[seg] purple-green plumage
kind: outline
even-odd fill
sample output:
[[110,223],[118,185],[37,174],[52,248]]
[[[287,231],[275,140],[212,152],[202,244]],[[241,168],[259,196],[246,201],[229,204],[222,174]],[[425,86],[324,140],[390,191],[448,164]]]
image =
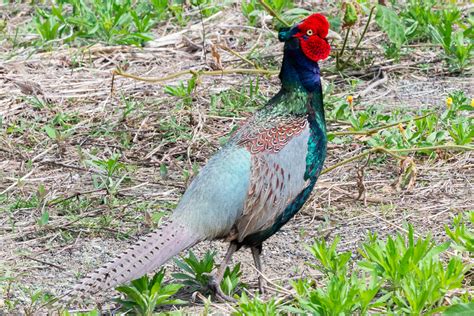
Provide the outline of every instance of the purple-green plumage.
[[[327,142],[318,57],[329,52],[321,51],[321,45],[327,42],[326,38],[313,38],[319,34],[327,34],[327,30],[317,29],[329,26],[322,15],[315,14],[294,27],[280,33],[280,39],[285,41],[283,62],[280,77],[282,84],[280,92],[242,126],[222,149],[212,157],[187,189],[167,225],[146,236],[119,256],[85,278],[75,289],[74,295],[97,292],[131,280],[156,269],[177,254],[203,240],[224,239],[231,243],[226,260],[241,246],[251,247],[258,270],[260,267],[260,255],[263,242],[272,235],[298,212],[310,195],[324,163]],[[219,284],[227,262],[223,263],[216,275],[216,292],[220,292]]]

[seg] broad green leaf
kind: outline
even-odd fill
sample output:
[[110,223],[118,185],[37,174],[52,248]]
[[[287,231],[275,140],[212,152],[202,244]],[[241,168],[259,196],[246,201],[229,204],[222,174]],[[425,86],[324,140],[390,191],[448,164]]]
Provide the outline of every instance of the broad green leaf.
[[470,302],[472,303],[461,303],[453,305],[446,309],[443,315],[448,315],[467,316],[474,315],[474,302]]
[[136,303],[141,305],[145,305],[146,303],[146,299],[136,288],[128,286],[120,286],[115,289],[118,291],[125,294],[130,298]]
[[57,139],[57,133],[56,129],[53,128],[53,127],[46,125],[44,128],[45,131],[50,138],[54,140]]
[[375,19],[380,28],[387,34],[391,42],[392,42],[399,48],[405,43],[406,39],[404,26],[398,16],[393,10],[389,8],[384,6],[378,5]]
[[46,211],[44,211],[41,216],[38,220],[38,222],[39,226],[43,226],[47,224],[49,221],[49,213]]

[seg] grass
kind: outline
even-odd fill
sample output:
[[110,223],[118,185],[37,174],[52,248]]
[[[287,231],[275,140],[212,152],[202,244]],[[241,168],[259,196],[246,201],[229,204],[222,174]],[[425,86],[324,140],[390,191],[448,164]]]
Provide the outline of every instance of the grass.
[[[202,43],[225,44],[263,69],[276,69],[280,63],[271,29],[278,27],[280,22],[271,21],[260,1],[245,0],[226,10],[213,0],[183,2],[155,0],[124,1],[66,0],[53,3],[11,4],[8,15],[0,17],[0,54],[7,68],[0,90],[7,103],[0,103],[0,214],[0,235],[5,238],[5,262],[0,261],[1,310],[35,315],[57,290],[59,279],[72,283],[70,275],[43,262],[67,266],[67,270],[80,271],[86,257],[116,242],[131,243],[130,237],[155,229],[175,207],[185,187],[216,148],[223,144],[242,121],[271,97],[279,85],[274,77],[224,75],[209,77],[201,74],[216,57],[209,53],[202,58]],[[210,314],[224,310],[235,315],[254,314],[424,314],[472,311],[472,236],[473,214],[468,210],[469,155],[444,151],[446,145],[472,146],[474,134],[472,95],[465,85],[455,86],[456,79],[464,80],[472,68],[472,24],[467,13],[451,4],[427,0],[376,7],[369,21],[371,6],[363,0],[341,9],[340,3],[323,5],[333,28],[348,38],[346,43],[332,43],[339,62],[337,72],[332,59],[322,67],[327,84],[325,104],[332,148],[328,158],[331,165],[373,148],[384,148],[403,157],[398,169],[392,154],[371,155],[366,165],[350,162],[329,174],[315,198],[302,212],[297,231],[289,227],[284,239],[300,237],[291,250],[306,248],[310,257],[303,269],[299,266],[280,273],[267,296],[254,295],[255,287],[244,262],[228,268],[221,286],[224,292],[237,298],[238,302],[229,306],[208,301],[205,308]],[[145,315],[164,310],[164,305],[190,301],[189,291],[200,291],[206,296],[208,276],[216,269],[216,253],[199,251],[179,260],[180,273],[166,277],[163,271],[120,288],[124,311]],[[424,96],[422,110],[410,102],[419,102],[415,91],[397,91],[397,96],[412,93],[414,98],[391,107],[386,106],[393,95],[384,96],[380,91],[392,85],[391,81],[361,94],[372,82],[380,81],[379,70],[392,80],[414,76],[450,81],[449,86]],[[116,77],[113,95],[110,90],[110,72],[116,67],[130,67],[127,71],[157,76],[192,69],[192,75],[151,87]],[[295,21],[309,12],[310,7],[296,7],[292,1],[267,1],[285,21]],[[348,194],[360,190],[370,203],[378,198],[374,214],[384,219],[395,232],[386,233],[377,216],[361,217],[369,208],[364,202],[347,199]],[[156,49],[145,46],[151,41],[195,26],[183,34],[190,40]],[[249,63],[218,49],[224,69],[247,67]],[[317,230],[318,237],[331,230],[331,238],[307,239],[316,234],[310,228],[321,210],[326,218],[324,229]],[[352,236],[352,222],[378,220],[374,225],[364,222],[356,237]],[[283,254],[266,263],[273,267],[284,266]],[[205,20],[222,11],[229,19]],[[24,260],[24,253],[44,262]],[[280,249],[287,246],[282,239],[276,239]],[[92,240],[100,245],[90,252]],[[50,269],[49,279],[44,279],[45,268]],[[412,153],[402,150],[427,147]],[[46,287],[38,288],[37,276]],[[100,311],[91,311],[84,314],[98,315]]]
[[[391,127],[368,135],[364,141],[368,146],[400,149],[418,147],[429,147],[449,144],[464,145],[472,143],[474,133],[472,111],[474,111],[463,91],[453,91],[446,100],[446,105],[441,115],[437,115],[431,110],[424,110],[417,114],[420,119],[398,124],[395,123],[413,119],[413,114],[401,110],[393,111],[390,116],[379,109],[382,107],[374,106],[361,110],[353,110],[358,105],[343,99],[327,99],[328,118],[335,120],[350,126],[349,131],[362,132],[385,125]],[[329,136],[331,140],[337,143],[351,142],[352,138],[337,136],[337,132]],[[428,150],[419,152],[425,154],[432,154],[435,150]]]
[[[355,257],[353,252],[337,252],[339,240],[337,235],[330,245],[323,239],[315,239],[313,244],[306,247],[313,257],[307,264],[324,275],[322,279],[307,277],[290,282],[293,289],[291,299],[277,299],[273,297],[265,301],[257,296],[250,298],[245,291],[240,292],[233,314],[238,315],[258,314],[269,315],[287,312],[299,314],[336,315],[380,313],[420,315],[433,314],[458,308],[472,311],[472,293],[462,288],[469,282],[471,264],[465,261],[465,255],[472,256],[474,212],[469,212],[465,217],[459,216],[454,220],[453,229],[446,227],[451,240],[443,243],[436,243],[431,236],[417,237],[413,227],[409,225],[406,233],[400,233],[382,240],[375,234],[369,233],[365,242],[357,250],[361,257]],[[163,285],[164,271],[158,272],[151,280],[146,276],[134,281],[129,285],[116,288],[126,297],[116,300],[121,304],[124,311],[134,310],[138,315],[151,315],[159,305],[184,304],[182,300],[168,299],[185,285],[190,292],[199,291],[207,295],[208,277],[213,270],[215,253],[208,252],[200,260],[191,251],[188,257],[177,261],[177,266],[185,272],[173,274],[174,283]],[[240,282],[240,264],[231,270],[227,269],[223,284],[232,284],[231,289],[224,285],[223,290],[231,294]],[[443,256],[449,256],[445,263],[439,259]],[[445,303],[447,297],[451,303],[451,307]],[[459,250],[455,255],[451,250]]]

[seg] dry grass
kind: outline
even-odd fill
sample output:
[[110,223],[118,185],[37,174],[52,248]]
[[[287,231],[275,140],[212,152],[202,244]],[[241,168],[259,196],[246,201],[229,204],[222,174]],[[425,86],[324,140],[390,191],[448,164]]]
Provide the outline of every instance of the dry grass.
[[[8,293],[10,299],[21,295],[16,284],[50,291],[59,294],[73,285],[77,277],[103,262],[159,223],[151,217],[173,210],[188,182],[184,174],[192,171],[194,165],[202,166],[219,145],[219,138],[224,137],[249,113],[240,113],[239,117],[224,117],[210,113],[210,97],[220,92],[248,85],[253,76],[233,75],[200,78],[191,106],[176,107],[177,99],[163,93],[163,85],[154,85],[116,77],[111,91],[112,71],[118,67],[142,76],[161,76],[188,69],[212,69],[211,44],[225,44],[243,55],[255,46],[268,68],[276,69],[281,56],[281,47],[270,28],[241,27],[246,23],[237,10],[230,8],[220,13],[205,22],[206,40],[204,51],[202,47],[202,27],[197,18],[191,24],[195,25],[182,31],[170,24],[155,29],[158,40],[145,48],[92,46],[77,48],[59,47],[50,52],[35,52],[29,47],[13,58],[0,61],[0,212],[0,273],[13,277],[12,291]],[[390,158],[382,164],[371,164],[364,169],[363,180],[365,192],[361,199],[356,199],[360,185],[357,179],[357,170],[365,162],[356,162],[337,169],[321,177],[311,199],[300,213],[265,245],[265,274],[275,283],[310,273],[304,262],[310,257],[301,245],[316,237],[342,236],[341,249],[355,249],[370,230],[384,235],[402,231],[404,223],[413,223],[417,232],[423,235],[430,231],[440,240],[446,239],[443,226],[460,212],[474,208],[473,173],[474,157],[469,153],[442,153],[434,159],[415,157],[419,176],[411,191],[397,191],[392,184],[398,180],[398,163]],[[450,77],[434,52],[421,47],[408,59],[395,63],[375,54],[372,69],[367,75],[357,77],[362,81],[351,94],[362,94],[361,106],[376,104],[388,107],[441,107],[448,91],[462,89],[472,96],[472,78],[465,76]],[[102,171],[86,162],[95,159],[107,159],[116,152],[121,153],[120,161],[127,166],[127,180],[121,184],[114,198],[93,186],[93,177]],[[43,128],[60,114],[69,118],[70,133],[58,142],[49,138]],[[346,145],[331,145],[326,165],[329,166],[362,150],[361,145],[356,142]],[[250,255],[242,251],[233,258],[244,263],[244,281],[255,287],[256,280]],[[337,75],[327,75],[325,79],[335,84],[335,96],[344,96],[351,90],[347,80]],[[260,77],[260,89],[267,98],[278,90],[278,78]],[[27,22],[30,12],[24,5],[19,11],[11,11],[9,27]],[[223,67],[245,67],[245,62],[220,49]],[[367,36],[367,50],[380,45],[378,33],[371,29]],[[183,128],[171,142],[167,129],[172,120]],[[216,242],[199,245],[199,251],[218,248],[223,256],[223,244]],[[49,222],[42,227],[37,224],[38,218],[46,211],[50,214]],[[379,70],[387,77],[385,83],[374,86]],[[126,101],[135,103],[135,110],[125,117]],[[11,48],[8,42],[3,40],[0,53],[6,56]],[[168,166],[168,177],[159,176],[162,163]],[[421,62],[431,64],[427,73],[416,66]],[[41,186],[46,190],[38,200],[38,191]],[[199,305],[186,307],[191,311],[199,310]],[[224,303],[216,308],[230,311]],[[165,83],[174,85],[183,77]],[[328,60],[322,67],[334,61]]]

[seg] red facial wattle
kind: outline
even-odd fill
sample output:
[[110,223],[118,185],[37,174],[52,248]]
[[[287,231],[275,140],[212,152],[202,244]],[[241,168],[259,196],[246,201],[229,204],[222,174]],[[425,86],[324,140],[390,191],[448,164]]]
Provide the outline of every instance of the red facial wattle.
[[329,29],[329,23],[323,15],[319,14],[313,14],[297,25],[298,31],[294,36],[300,39],[300,46],[304,54],[310,59],[316,62],[324,59],[328,57],[330,52],[330,46],[326,39]]

